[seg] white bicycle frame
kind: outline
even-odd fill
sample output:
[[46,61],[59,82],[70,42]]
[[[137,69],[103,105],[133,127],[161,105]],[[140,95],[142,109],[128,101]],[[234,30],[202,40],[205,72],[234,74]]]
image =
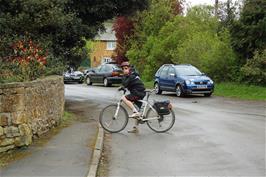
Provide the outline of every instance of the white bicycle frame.
[[[157,114],[157,112],[149,102],[148,100],[150,95],[148,95],[154,91],[153,89],[151,92],[147,92],[148,96],[147,94],[147,99],[145,100],[138,100],[138,101],[143,103],[144,105],[143,111],[142,111],[140,116],[140,120],[144,121],[158,119],[161,117]],[[155,113],[156,111],[157,117],[153,117],[147,118],[146,116],[148,109],[149,108],[151,108]],[[117,107],[114,117],[116,119],[120,108],[122,101],[123,103],[122,98],[125,94],[125,91],[124,93],[120,100],[117,104]],[[130,117],[128,118],[132,118],[134,117]],[[135,116],[134,118],[136,118]]]

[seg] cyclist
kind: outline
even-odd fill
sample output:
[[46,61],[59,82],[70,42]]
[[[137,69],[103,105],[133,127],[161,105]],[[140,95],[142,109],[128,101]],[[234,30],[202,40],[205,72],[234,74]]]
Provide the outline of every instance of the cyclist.
[[[140,79],[139,75],[134,68],[130,66],[129,62],[122,62],[121,65],[122,70],[123,68],[123,73],[124,75],[122,81],[122,83],[123,87],[120,87],[119,90],[120,90],[123,88],[127,88],[130,92],[131,93],[127,95],[122,97],[123,102],[133,111],[133,115],[132,113],[131,117],[138,117],[141,115],[133,104],[134,103],[140,108],[142,104],[141,102],[138,102],[138,100],[142,100],[145,96],[146,95],[145,90],[144,84],[143,83]],[[138,127],[137,129],[138,122],[137,118],[135,124],[135,125],[132,130],[127,131],[130,133],[134,133],[138,132]]]

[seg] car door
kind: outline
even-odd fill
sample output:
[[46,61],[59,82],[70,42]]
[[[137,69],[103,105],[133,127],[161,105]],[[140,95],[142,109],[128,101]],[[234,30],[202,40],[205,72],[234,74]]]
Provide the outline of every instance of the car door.
[[175,67],[176,75],[176,84],[179,83],[180,84],[184,83],[184,78],[182,77],[183,73],[180,67]]
[[98,83],[102,83],[105,75],[107,66],[105,64],[103,65],[102,66],[97,75],[97,81]]
[[164,90],[168,90],[167,83],[167,78],[168,80],[167,75],[169,67],[168,66],[164,66],[164,67],[160,73],[159,80],[159,84],[161,89]]
[[176,81],[177,77],[176,72],[174,68],[175,67],[170,66],[172,67],[169,67],[167,75],[167,80],[166,84],[167,88],[168,89],[172,91],[174,91],[176,87]]
[[90,77],[92,83],[97,83],[97,76],[99,72],[99,70],[100,70],[102,66],[100,66],[94,70],[94,72],[89,73],[89,77]]
[[108,64],[107,63],[101,73],[100,78],[100,82],[103,83],[104,82],[104,78],[111,76],[112,70],[113,70],[112,65]]

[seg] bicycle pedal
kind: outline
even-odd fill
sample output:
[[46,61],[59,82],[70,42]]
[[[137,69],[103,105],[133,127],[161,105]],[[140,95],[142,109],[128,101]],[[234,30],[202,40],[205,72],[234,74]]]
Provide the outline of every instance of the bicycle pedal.
[[144,124],[146,122],[141,119],[139,120],[138,121],[139,124]]

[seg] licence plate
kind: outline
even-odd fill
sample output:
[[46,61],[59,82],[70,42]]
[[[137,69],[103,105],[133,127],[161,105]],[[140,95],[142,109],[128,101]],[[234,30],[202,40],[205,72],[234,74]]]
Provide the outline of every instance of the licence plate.
[[198,85],[197,88],[199,89],[203,89],[207,88],[207,85]]

